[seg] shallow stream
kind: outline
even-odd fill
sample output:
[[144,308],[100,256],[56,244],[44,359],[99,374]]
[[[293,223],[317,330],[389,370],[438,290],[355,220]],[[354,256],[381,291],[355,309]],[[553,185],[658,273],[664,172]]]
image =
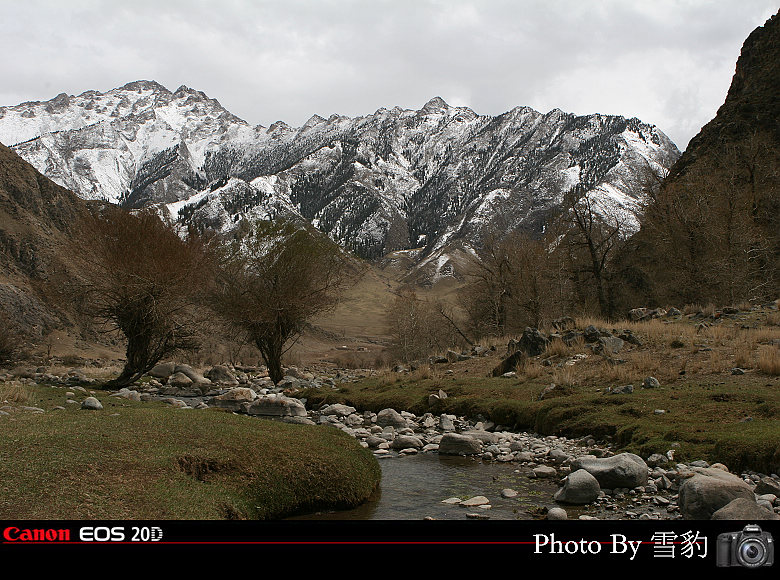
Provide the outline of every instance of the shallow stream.
[[[557,480],[528,478],[530,470],[520,467],[515,463],[483,462],[479,459],[430,453],[422,453],[408,456],[389,456],[379,459],[382,470],[382,480],[379,488],[363,505],[351,510],[313,514],[290,519],[325,520],[418,520],[429,518],[440,520],[467,520],[467,514],[479,513],[493,520],[528,520],[533,518],[532,513],[542,507],[556,507],[553,497],[558,488]],[[490,500],[491,509],[444,504],[443,500],[453,497],[464,499],[482,495]],[[519,492],[515,498],[502,498],[501,491],[508,488]]]

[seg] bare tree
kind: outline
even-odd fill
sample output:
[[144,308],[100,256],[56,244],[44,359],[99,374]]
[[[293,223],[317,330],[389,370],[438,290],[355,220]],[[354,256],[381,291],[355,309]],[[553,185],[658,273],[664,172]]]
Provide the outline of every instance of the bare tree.
[[503,238],[488,236],[484,241],[482,251],[465,272],[468,281],[461,294],[461,303],[470,321],[471,330],[477,335],[492,335],[499,336],[520,330],[527,326],[540,326],[564,310],[566,306],[559,265],[559,255],[552,252],[554,245],[548,235],[536,240],[524,232],[513,232]]
[[598,207],[590,191],[581,196],[573,191],[566,196],[558,214],[553,221],[553,231],[557,232],[556,251],[565,255],[569,262],[568,267],[575,290],[579,293],[581,302],[586,302],[591,293],[595,294],[596,304],[601,315],[609,317],[614,314],[614,300],[612,294],[610,263],[624,243],[629,233],[625,219],[616,211],[610,211],[602,207]]
[[193,234],[182,239],[172,227],[150,211],[131,213],[114,206],[109,206],[81,221],[71,244],[73,258],[77,266],[77,278],[69,283],[70,295],[81,311],[121,332],[127,340],[125,365],[119,377],[107,383],[106,387],[123,387],[138,379],[164,357],[194,347],[196,312],[204,280],[202,275],[209,262],[206,241]]
[[348,256],[333,242],[309,227],[284,220],[258,222],[254,229],[245,230],[242,235],[226,248],[220,260],[215,290],[211,297],[212,306],[236,331],[243,332],[261,353],[268,367],[271,379],[277,384],[283,377],[281,361],[283,355],[295,342],[303,330],[307,321],[315,315],[336,305],[344,288],[356,279],[360,269],[356,261]]
[[387,322],[393,341],[393,350],[396,357],[402,361],[407,363],[422,359],[435,352],[440,352],[458,343],[472,343],[462,332],[455,321],[450,307],[440,300],[427,300],[420,298],[414,290],[406,288],[399,291],[388,306],[387,313]]

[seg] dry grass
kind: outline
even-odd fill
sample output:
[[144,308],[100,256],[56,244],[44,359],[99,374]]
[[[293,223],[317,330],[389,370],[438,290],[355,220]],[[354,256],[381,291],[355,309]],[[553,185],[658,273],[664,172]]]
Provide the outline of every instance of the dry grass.
[[780,375],[780,348],[771,346],[761,348],[758,361],[758,367],[760,371],[766,374],[774,376]]
[[754,364],[754,350],[755,346],[748,342],[737,343],[734,358],[734,366],[742,368],[753,368]]
[[561,367],[555,368],[552,374],[552,382],[558,385],[569,386],[575,386],[577,383],[576,373],[573,366],[565,366]]
[[545,351],[545,356],[558,356],[565,357],[571,355],[573,349],[565,344],[561,339],[556,338],[549,343]]
[[12,382],[8,383],[0,383],[0,403],[9,404],[13,403],[26,405],[33,403],[33,396],[30,388],[17,382]]

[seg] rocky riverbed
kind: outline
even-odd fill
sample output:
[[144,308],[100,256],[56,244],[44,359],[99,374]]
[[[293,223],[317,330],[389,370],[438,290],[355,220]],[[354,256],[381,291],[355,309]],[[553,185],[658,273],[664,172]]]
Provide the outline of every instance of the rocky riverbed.
[[[507,464],[518,477],[549,484],[550,496],[533,508],[526,504],[519,517],[555,519],[780,519],[780,477],[776,474],[745,473],[731,474],[725,465],[695,461],[683,464],[675,461],[673,449],[644,458],[628,453],[615,453],[611,446],[587,436],[578,439],[513,432],[488,421],[445,414],[417,416],[404,410],[384,409],[377,413],[361,412],[347,405],[337,404],[307,410],[306,401],[286,395],[302,386],[335,387],[340,381],[355,380],[348,372],[318,377],[292,369],[282,382],[274,386],[262,369],[214,367],[202,375],[187,365],[164,364],[154,368],[149,381],[107,395],[139,401],[162,401],[182,411],[213,407],[264,418],[340,429],[356,439],[383,461],[401,461],[418,453],[466,457],[485,464]],[[89,388],[94,381],[76,369],[56,376],[41,369],[0,376],[0,380],[53,385],[64,389],[63,403],[101,412],[102,404]],[[490,519],[492,506],[497,500],[506,504],[520,493],[497,480],[495,489],[471,497],[443,497],[436,501],[459,508],[464,518]],[[5,402],[0,402],[0,416],[20,412],[52,412],[63,406],[48,410]],[[447,397],[445,392],[431,393],[431,400]]]

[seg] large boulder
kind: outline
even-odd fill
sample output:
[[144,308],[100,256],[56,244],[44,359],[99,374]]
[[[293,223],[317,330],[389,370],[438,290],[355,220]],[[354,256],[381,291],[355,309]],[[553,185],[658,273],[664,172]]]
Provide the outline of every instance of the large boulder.
[[223,385],[236,386],[240,383],[230,370],[229,368],[223,365],[215,365],[204,375],[214,383]]
[[391,426],[397,428],[402,428],[407,426],[407,422],[405,418],[401,416],[398,412],[391,408],[387,408],[380,411],[377,415],[376,421],[377,425],[384,427]]
[[422,441],[419,437],[412,435],[398,435],[393,441],[391,445],[392,449],[406,449],[411,448],[418,449],[422,449],[423,445],[424,445]]
[[179,364],[174,368],[174,373],[179,373],[183,374],[189,378],[192,382],[202,384],[209,384],[211,381],[196,371],[189,365],[183,364]]
[[492,376],[499,377],[509,372],[515,371],[515,370],[523,365],[527,355],[524,351],[518,350],[501,361],[492,371]]
[[731,501],[723,507],[714,512],[711,517],[712,520],[747,520],[751,521],[758,520],[779,520],[780,516],[762,506],[758,505],[756,501],[741,497]]
[[481,453],[482,449],[482,442],[478,439],[466,435],[462,435],[454,433],[445,433],[440,440],[438,450],[440,454],[451,455],[472,455]]
[[598,480],[592,475],[584,469],[580,469],[571,473],[565,478],[563,487],[554,495],[555,501],[571,504],[581,505],[590,503],[597,499],[601,490]]
[[517,344],[517,349],[523,351],[529,356],[537,356],[544,353],[550,341],[549,337],[537,329],[535,328],[526,327],[520,339]]
[[600,458],[590,455],[583,456],[574,460],[571,465],[572,472],[582,469],[588,472],[596,478],[601,488],[606,489],[627,488],[632,489],[636,487],[646,485],[648,478],[648,467],[644,460],[632,453],[622,453],[611,457]]
[[297,399],[284,396],[276,396],[270,395],[256,398],[250,405],[245,407],[248,414],[253,415],[279,417],[293,416],[294,417],[306,417],[306,411],[305,406]]
[[236,387],[223,394],[213,397],[210,402],[211,406],[219,408],[227,409],[234,412],[238,412],[242,410],[244,404],[250,404],[258,397],[254,390],[244,387]]
[[159,378],[166,379],[174,373],[176,366],[175,362],[164,362],[158,364],[151,369],[148,374],[155,378]]
[[752,488],[739,477],[720,469],[714,468],[693,468],[694,474],[683,482],[679,490],[678,504],[682,514],[685,519],[709,520],[714,513],[736,499],[741,498],[747,499],[755,503],[755,498]]

